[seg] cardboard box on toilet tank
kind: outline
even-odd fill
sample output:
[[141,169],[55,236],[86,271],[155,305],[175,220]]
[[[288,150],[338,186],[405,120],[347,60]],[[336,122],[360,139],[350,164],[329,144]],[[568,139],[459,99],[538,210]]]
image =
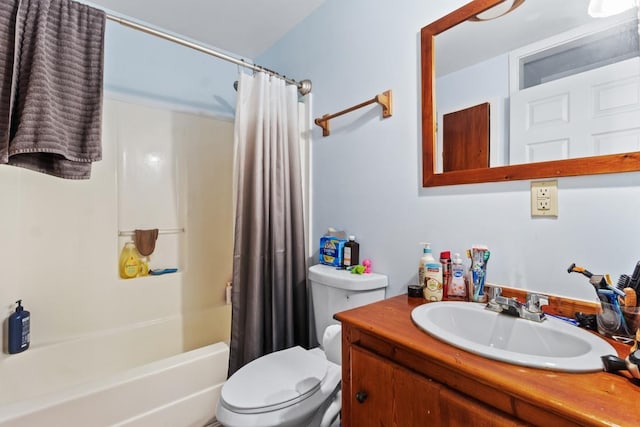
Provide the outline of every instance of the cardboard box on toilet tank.
[[344,246],[347,240],[333,236],[324,236],[320,238],[319,263],[331,266],[339,267],[342,265],[343,251]]

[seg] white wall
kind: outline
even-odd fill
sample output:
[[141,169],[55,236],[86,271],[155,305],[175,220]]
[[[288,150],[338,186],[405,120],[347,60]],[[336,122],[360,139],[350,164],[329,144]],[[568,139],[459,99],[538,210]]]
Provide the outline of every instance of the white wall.
[[361,244],[361,255],[372,259],[374,270],[390,275],[390,295],[405,293],[407,285],[415,282],[421,241],[430,241],[436,251],[447,249],[461,252],[475,243],[486,243],[493,252],[487,268],[489,281],[587,299],[595,299],[595,294],[583,277],[567,274],[566,269],[573,261],[596,273],[630,274],[640,255],[640,173],[632,173],[559,179],[559,219],[531,219],[530,213],[529,181],[465,185],[434,188],[421,188],[420,94],[419,29],[463,4],[464,0],[441,2],[410,0],[395,2],[356,0],[327,0],[317,11],[256,61],[298,79],[308,78],[313,81],[314,117],[334,112],[363,101],[387,89],[393,89],[394,116],[382,120],[379,107],[371,106],[331,121],[332,136],[323,138],[317,126],[313,132],[313,216],[312,239],[316,241],[328,226],[343,228],[356,235]]
[[[176,341],[181,351],[229,338],[230,308],[224,303],[224,285],[231,275],[232,241],[231,172],[233,122],[225,121],[107,99],[104,106],[103,159],[93,165],[92,179],[85,181],[69,181],[14,167],[0,167],[0,191],[5,209],[0,212],[0,232],[3,236],[0,254],[3,264],[3,283],[0,293],[2,318],[8,317],[13,302],[20,298],[31,314],[32,351],[76,339],[89,339],[93,336],[137,327],[148,322],[177,321],[185,323]],[[151,264],[159,251],[179,251],[184,259],[177,274],[124,280],[118,277],[118,260],[123,238],[119,238],[118,209],[123,200],[118,195],[117,157],[121,143],[136,128],[140,131],[161,121],[167,132],[162,138],[174,143],[176,155],[184,164],[176,178],[187,183],[179,198],[188,214],[185,220],[184,247],[177,247],[171,236],[160,235]],[[156,208],[151,203],[141,208],[152,216]],[[8,357],[21,357],[2,355],[0,361]]]
[[[105,87],[107,94],[103,119],[103,159],[94,164],[91,179],[86,181],[68,181],[14,167],[0,166],[0,234],[2,238],[0,245],[0,317],[6,318],[20,297],[31,314],[32,351],[70,340],[87,339],[153,322],[181,319],[180,352],[219,340],[229,340],[230,307],[224,304],[224,285],[231,275],[232,241],[231,181],[233,121],[235,96],[232,85],[237,75],[236,67],[191,50],[109,22],[105,44]],[[132,124],[147,129],[165,128],[187,165],[185,194],[180,195],[186,212],[182,272],[174,275],[127,280],[118,279],[117,265],[121,244],[118,235],[117,151],[123,120],[134,121],[136,108],[127,102],[115,101],[114,97],[147,103],[148,120]],[[22,356],[0,354],[0,370]],[[12,383],[3,384],[9,394]],[[167,112],[166,108],[188,112]]]

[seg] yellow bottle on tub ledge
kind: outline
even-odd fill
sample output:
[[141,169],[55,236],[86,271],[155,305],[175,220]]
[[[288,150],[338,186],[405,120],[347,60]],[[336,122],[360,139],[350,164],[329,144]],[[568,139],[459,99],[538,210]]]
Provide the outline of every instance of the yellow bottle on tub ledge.
[[147,257],[141,257],[139,261],[139,276],[143,277],[149,275],[149,258]]
[[139,254],[133,242],[127,242],[123,248],[120,256],[119,265],[119,273],[121,278],[125,279],[134,278],[138,275],[140,267],[140,261]]

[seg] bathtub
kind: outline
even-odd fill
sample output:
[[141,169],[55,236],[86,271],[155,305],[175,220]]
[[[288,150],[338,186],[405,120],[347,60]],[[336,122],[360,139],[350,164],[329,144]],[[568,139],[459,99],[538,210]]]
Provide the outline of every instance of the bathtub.
[[[215,343],[179,354],[173,346],[164,344],[172,339],[167,335],[163,341],[149,340],[148,333],[166,331],[166,325],[147,325],[142,329],[148,337],[137,341],[141,350],[150,347],[161,347],[146,353],[162,354],[161,360],[148,361],[148,354],[133,362],[133,367],[123,368],[126,364],[132,364],[129,356],[123,358],[123,352],[132,353],[129,347],[112,347],[112,335],[115,344],[122,341],[121,334],[110,334],[89,345],[85,339],[59,345],[30,349],[21,354],[5,357],[0,365],[0,388],[5,400],[0,402],[0,427],[59,427],[95,427],[106,426],[147,427],[202,427],[212,422],[222,386],[227,376],[229,349],[224,342]],[[147,361],[137,365],[142,359]],[[149,343],[162,343],[156,346]],[[172,351],[177,354],[167,355]]]

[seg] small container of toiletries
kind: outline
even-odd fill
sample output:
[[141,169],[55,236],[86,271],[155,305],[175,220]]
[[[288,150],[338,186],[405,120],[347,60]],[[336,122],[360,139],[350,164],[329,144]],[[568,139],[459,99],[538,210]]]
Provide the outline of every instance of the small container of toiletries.
[[359,264],[359,243],[355,241],[355,235],[350,235],[347,242],[346,241],[343,247],[342,268],[348,268]]
[[596,316],[597,331],[602,335],[624,343],[631,343],[635,336],[636,332],[640,326],[640,307],[627,307],[602,301],[601,300],[602,312]]
[[324,236],[320,238],[319,262],[326,265],[337,267],[342,267],[343,253],[344,244],[348,241],[346,239],[342,239],[334,236]]
[[452,268],[452,263],[450,251],[442,251],[440,254],[440,262],[442,266],[443,284],[443,299],[447,299],[449,285],[450,287]]
[[484,287],[487,271],[487,263],[490,256],[490,252],[486,246],[482,245],[474,245],[470,251],[470,257],[472,261],[471,267],[469,273],[470,280],[473,285],[472,290],[469,294],[469,299],[474,302],[487,302],[487,297],[484,291]]
[[16,302],[17,306],[15,312],[10,315],[8,321],[8,343],[7,348],[9,354],[14,354],[22,352],[29,348],[30,342],[30,312],[24,309],[21,303],[21,299]]
[[409,285],[408,288],[408,297],[415,298],[423,298],[423,290],[422,286],[416,285]]
[[443,298],[443,283],[442,266],[433,256],[429,243],[425,243],[425,255],[424,274],[423,295],[426,300],[430,302],[433,301],[441,301]]
[[450,282],[447,288],[447,299],[454,300],[468,300],[467,285],[465,278],[466,274],[466,270],[461,257],[459,253],[455,253],[452,262],[452,272]]

